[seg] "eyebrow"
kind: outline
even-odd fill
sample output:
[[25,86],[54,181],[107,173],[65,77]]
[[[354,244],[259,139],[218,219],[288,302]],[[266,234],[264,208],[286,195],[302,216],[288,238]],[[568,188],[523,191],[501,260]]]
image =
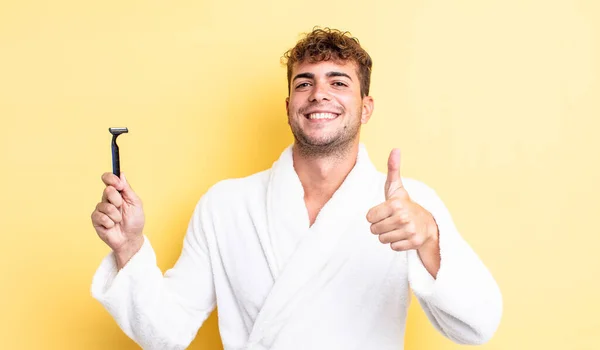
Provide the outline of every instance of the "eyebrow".
[[[332,71],[333,72],[329,72],[325,75],[328,77],[346,77],[352,81],[352,78],[347,74],[342,72]],[[293,79],[293,81],[294,81],[301,78],[315,79],[315,75],[312,73],[305,72],[307,73],[300,73],[296,75]]]
[[332,71],[334,72],[329,72],[325,75],[328,77],[347,77],[351,82],[352,80],[352,78],[347,74],[342,72]]
[[296,75],[293,79],[294,82],[296,80],[302,78],[314,79],[315,75],[312,73],[308,73],[309,72],[305,73],[301,73]]

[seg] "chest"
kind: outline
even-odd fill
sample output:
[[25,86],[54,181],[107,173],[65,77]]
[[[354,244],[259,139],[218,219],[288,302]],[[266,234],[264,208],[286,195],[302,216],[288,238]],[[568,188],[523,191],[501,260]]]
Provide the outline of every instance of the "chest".
[[[321,307],[344,304],[348,308],[359,307],[370,300],[378,300],[382,294],[398,295],[407,280],[406,263],[405,255],[391,250],[388,245],[381,244],[375,236],[371,234],[368,222],[360,220],[351,225],[333,243],[326,234],[317,235],[307,230],[306,236],[298,239],[297,246],[283,265],[275,266],[276,257],[281,256],[280,245],[274,244],[273,234],[282,238],[291,233],[286,231],[274,232],[269,230],[266,218],[257,214],[248,216],[242,220],[224,220],[217,246],[219,259],[214,262],[220,265],[220,282],[216,287],[218,293],[232,295],[249,319],[254,319],[263,307],[268,298],[301,298]],[[332,249],[322,249],[329,244]]]

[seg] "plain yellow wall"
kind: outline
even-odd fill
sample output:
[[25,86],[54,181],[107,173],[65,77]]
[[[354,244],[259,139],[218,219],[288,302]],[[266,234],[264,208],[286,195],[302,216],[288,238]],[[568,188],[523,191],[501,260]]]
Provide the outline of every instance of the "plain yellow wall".
[[[363,130],[363,139],[377,167],[383,171],[391,147],[403,149],[403,175],[420,179],[435,188],[449,207],[460,230],[496,277],[504,295],[504,318],[494,339],[480,349],[600,349],[600,262],[598,256],[600,199],[599,132],[600,122],[600,4],[596,1],[469,0],[459,1],[280,1],[68,1],[4,0],[0,5],[0,148],[1,152],[0,263],[0,348],[9,349],[137,349],[89,292],[92,274],[109,249],[96,237],[89,217],[103,190],[99,175],[111,169],[109,127],[128,126],[130,133],[120,138],[122,168],[144,202],[147,215],[146,234],[151,238],[163,271],[173,265],[179,254],[183,235],[196,201],[213,183],[225,178],[244,176],[269,167],[291,139],[285,116],[286,74],[279,60],[283,53],[316,24],[348,30],[358,37],[374,59],[372,94],[377,102],[373,119]],[[415,302],[411,307],[405,349],[463,349],[438,335]],[[191,349],[221,349],[214,313],[200,332]]]

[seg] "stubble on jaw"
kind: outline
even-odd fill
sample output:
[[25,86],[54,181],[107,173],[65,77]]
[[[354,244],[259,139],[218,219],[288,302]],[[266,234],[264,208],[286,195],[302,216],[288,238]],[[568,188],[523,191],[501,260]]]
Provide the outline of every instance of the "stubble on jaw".
[[360,119],[358,119],[352,124],[348,125],[344,125],[343,130],[336,135],[334,135],[332,139],[317,143],[312,140],[303,132],[298,123],[292,122],[290,117],[288,123],[289,124],[295,140],[295,147],[301,156],[308,158],[332,158],[339,159],[344,158],[351,149],[353,142],[359,134],[361,123]]

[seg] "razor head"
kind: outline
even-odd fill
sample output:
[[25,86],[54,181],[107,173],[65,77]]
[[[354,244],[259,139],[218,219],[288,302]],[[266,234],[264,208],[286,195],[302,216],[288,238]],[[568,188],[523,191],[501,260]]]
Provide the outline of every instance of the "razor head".
[[128,133],[128,129],[126,128],[109,128],[109,131],[112,135],[117,136],[124,133]]

